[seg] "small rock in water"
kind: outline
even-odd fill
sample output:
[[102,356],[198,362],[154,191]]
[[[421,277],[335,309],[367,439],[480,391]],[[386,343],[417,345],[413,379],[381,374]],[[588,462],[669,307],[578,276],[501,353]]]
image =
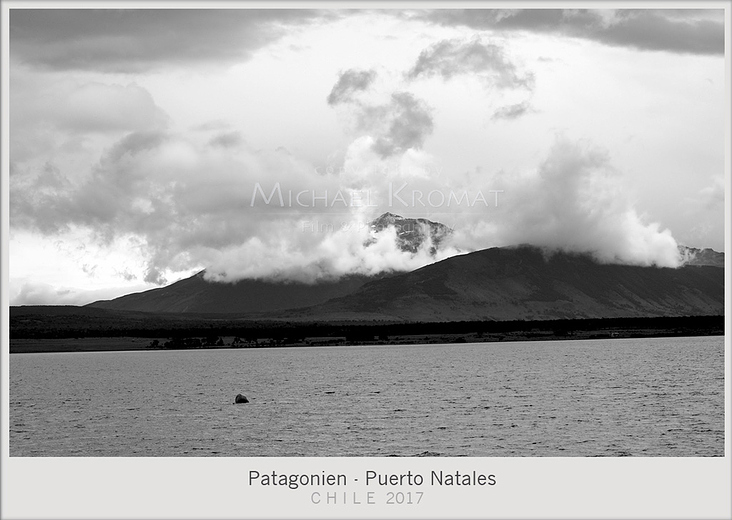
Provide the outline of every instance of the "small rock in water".
[[249,403],[249,401],[246,397],[241,394],[238,394],[235,398],[235,403],[233,404]]

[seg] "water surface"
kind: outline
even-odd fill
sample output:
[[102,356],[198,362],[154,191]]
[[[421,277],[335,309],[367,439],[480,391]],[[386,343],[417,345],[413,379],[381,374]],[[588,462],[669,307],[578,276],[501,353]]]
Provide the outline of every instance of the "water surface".
[[[10,355],[10,456],[19,456],[675,456],[724,456],[724,338],[718,337],[493,343],[409,346],[383,346],[32,354]],[[231,404],[239,392],[250,398],[250,404]]]

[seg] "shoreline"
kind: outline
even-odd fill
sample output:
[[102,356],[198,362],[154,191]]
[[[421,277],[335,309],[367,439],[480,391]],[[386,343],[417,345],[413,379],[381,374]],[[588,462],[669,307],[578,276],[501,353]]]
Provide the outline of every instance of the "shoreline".
[[[22,338],[10,339],[9,354],[146,351],[216,350],[227,349],[288,348],[360,346],[388,346],[444,344],[491,343],[504,343],[534,341],[563,341],[605,339],[623,339],[720,336],[724,338],[724,331],[715,329],[691,331],[625,329],[627,330],[591,330],[573,331],[567,334],[557,334],[552,331],[520,331],[496,334],[464,333],[455,333],[407,335],[396,335],[383,339],[373,339],[349,340],[345,338],[305,338],[301,341],[291,342],[266,338],[252,342],[231,343],[237,338],[230,336],[219,337],[223,343],[218,345],[176,346],[163,346],[166,338],[153,338],[134,336],[108,337],[60,338]],[[157,340],[157,346],[150,345]]]

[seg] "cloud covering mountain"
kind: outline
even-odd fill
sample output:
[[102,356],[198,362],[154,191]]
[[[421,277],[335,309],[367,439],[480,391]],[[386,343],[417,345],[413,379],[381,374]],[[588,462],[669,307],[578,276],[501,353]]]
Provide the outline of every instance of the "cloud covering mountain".
[[[724,60],[720,51],[718,10],[557,11],[547,10],[332,11],[328,10],[19,10],[11,15],[10,133],[11,301],[21,303],[86,302],[90,291],[162,284],[204,268],[211,279],[332,280],[344,275],[412,270],[461,252],[524,243],[562,251],[586,252],[605,263],[676,266],[682,262],[677,240],[691,246],[723,249],[724,173]],[[398,233],[386,230],[375,238],[368,223],[385,212],[442,222],[454,230],[433,256],[428,245],[407,252],[400,247]],[[687,35],[675,42],[667,36],[674,31]]]

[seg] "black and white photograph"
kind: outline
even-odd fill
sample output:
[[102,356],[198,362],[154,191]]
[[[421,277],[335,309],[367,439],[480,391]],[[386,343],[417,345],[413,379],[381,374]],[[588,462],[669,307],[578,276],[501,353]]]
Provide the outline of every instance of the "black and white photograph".
[[[696,463],[731,469],[724,398],[729,399],[725,270],[729,233],[730,157],[729,2],[606,6],[585,1],[568,6],[437,3],[155,4],[3,2],[3,296],[4,460],[16,465],[48,462],[158,464],[240,464],[230,489],[296,503],[289,514],[275,508],[262,516],[289,518],[376,514],[360,503],[400,504],[389,517],[493,517],[497,513],[441,503],[427,488],[462,486],[497,501],[509,471],[490,471],[491,462],[593,464]],[[713,500],[700,497],[694,509],[676,509],[682,517],[720,517]],[[538,508],[517,513],[521,518],[552,516]],[[608,505],[595,515],[624,514]],[[232,517],[259,517],[243,508]],[[722,483],[730,515],[728,479]]]

